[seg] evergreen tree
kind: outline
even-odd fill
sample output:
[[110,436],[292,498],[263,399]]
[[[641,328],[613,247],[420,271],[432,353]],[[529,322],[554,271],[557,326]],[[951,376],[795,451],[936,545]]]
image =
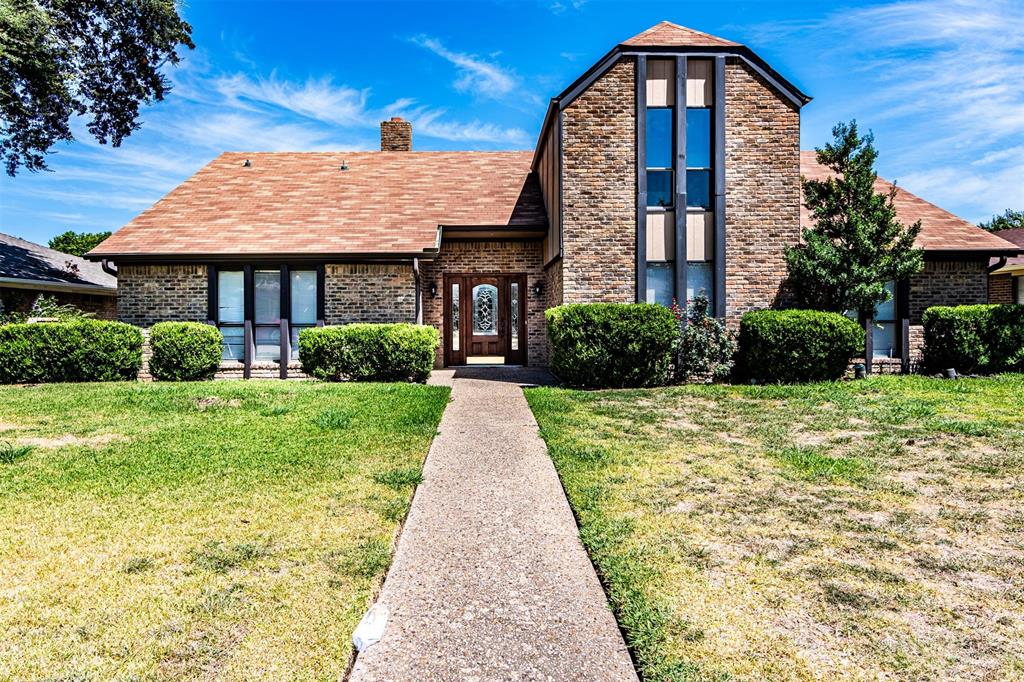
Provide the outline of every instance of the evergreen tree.
[[855,311],[863,317],[870,317],[878,304],[888,301],[887,282],[904,279],[923,268],[922,252],[913,245],[921,228],[920,221],[906,227],[898,221],[894,205],[895,186],[887,193],[876,193],[874,186],[877,176],[874,167],[878,154],[873,144],[873,134],[859,136],[856,121],[838,124],[832,129],[833,141],[816,150],[818,162],[834,171],[834,176],[824,180],[803,179],[804,201],[814,220],[814,225],[804,230],[802,244],[787,249],[786,256],[791,281],[801,307],[837,312]]

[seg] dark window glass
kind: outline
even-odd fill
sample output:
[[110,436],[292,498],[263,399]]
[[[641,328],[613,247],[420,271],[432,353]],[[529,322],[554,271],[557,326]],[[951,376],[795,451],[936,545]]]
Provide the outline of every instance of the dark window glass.
[[646,167],[651,168],[673,168],[672,108],[648,108],[646,119]]
[[707,209],[711,208],[710,199],[711,201],[710,182],[711,175],[709,170],[687,170],[686,176],[687,194],[687,206]]
[[707,168],[711,167],[711,109],[686,109],[686,162],[688,167]]
[[673,175],[672,171],[664,170],[649,170],[647,173],[647,206],[653,206],[668,207],[672,205],[673,199],[673,192],[672,181]]

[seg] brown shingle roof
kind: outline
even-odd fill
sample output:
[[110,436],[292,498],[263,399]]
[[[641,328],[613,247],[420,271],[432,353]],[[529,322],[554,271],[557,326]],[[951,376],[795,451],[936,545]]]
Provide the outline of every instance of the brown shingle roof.
[[636,47],[737,47],[741,44],[665,21],[663,21],[621,43],[623,46]]
[[[420,252],[436,248],[439,225],[521,226],[547,224],[537,178],[530,173],[531,152],[497,152],[223,153],[92,251],[90,257],[125,255],[387,254]],[[349,170],[339,170],[344,161]]]
[[[987,252],[1012,251],[1016,246],[910,193],[898,187],[895,202],[897,215],[901,222],[909,225],[921,219],[922,229],[916,242],[917,246],[927,251],[980,251]],[[821,180],[833,175],[831,171],[817,162],[815,151],[801,151],[801,173],[808,179]],[[875,191],[883,193],[889,192],[893,184],[879,177],[875,184]],[[811,216],[806,207],[801,204],[801,224],[805,227],[811,225]]]

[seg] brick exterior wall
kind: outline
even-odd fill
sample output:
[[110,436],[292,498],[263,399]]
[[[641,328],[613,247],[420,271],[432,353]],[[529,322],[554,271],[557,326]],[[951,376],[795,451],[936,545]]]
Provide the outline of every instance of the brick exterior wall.
[[29,313],[40,295],[55,299],[58,305],[71,305],[85,313],[91,313],[95,319],[112,320],[117,319],[117,301],[116,296],[104,296],[93,294],[82,294],[15,288],[0,287],[0,314],[7,313]]
[[624,57],[563,111],[563,238],[562,289],[565,303],[598,302],[634,302],[636,297],[635,263],[636,243],[636,177],[635,60]]
[[783,248],[800,242],[800,111],[783,97],[741,60],[729,59],[726,64],[725,159],[726,191],[726,274],[727,317],[734,324],[744,312],[789,303],[782,287],[787,274]]
[[995,304],[1005,304],[1014,303],[1013,276],[1008,274],[990,276],[988,282],[988,302]]
[[910,278],[909,305],[910,309],[909,354],[912,370],[921,361],[924,342],[922,316],[927,307],[981,304],[988,302],[988,259],[969,261],[925,261],[924,270]]
[[910,284],[910,325],[920,325],[924,310],[932,306],[948,306],[987,303],[988,288],[987,259],[973,261],[926,261],[923,271],[911,277]]
[[387,323],[415,321],[415,280],[412,264],[328,264],[325,269],[325,323],[329,325],[340,325],[354,322]]
[[118,287],[117,316],[119,320],[142,327],[148,327],[160,321],[204,321],[208,320],[207,269],[206,265],[135,265],[123,264],[118,267]]
[[[530,366],[546,366],[548,356],[544,310],[549,306],[551,286],[542,265],[542,242],[526,242],[500,241],[496,242],[442,242],[441,251],[435,260],[421,262],[421,271],[423,294],[423,322],[436,327],[443,333],[443,290],[445,273],[514,274],[525,273],[527,278],[526,287],[527,361]],[[533,293],[533,287],[539,281],[544,283],[545,295],[539,300]],[[429,291],[432,282],[437,286],[437,297],[431,297]],[[443,342],[436,361],[439,366],[443,363]]]

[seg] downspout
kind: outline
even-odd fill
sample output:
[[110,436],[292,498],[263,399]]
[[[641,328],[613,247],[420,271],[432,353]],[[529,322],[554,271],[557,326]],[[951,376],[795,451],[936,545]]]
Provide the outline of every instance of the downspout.
[[1008,258],[1007,256],[1001,256],[995,265],[990,265],[987,269],[987,273],[990,274],[1006,265]]
[[[103,271],[112,276],[116,278],[118,273],[116,268],[111,266],[106,258],[101,261],[101,267]],[[1003,260],[1005,264],[1005,257]]]
[[422,296],[421,275],[418,258],[413,258],[414,283],[415,299],[415,324],[423,324],[422,301]]

